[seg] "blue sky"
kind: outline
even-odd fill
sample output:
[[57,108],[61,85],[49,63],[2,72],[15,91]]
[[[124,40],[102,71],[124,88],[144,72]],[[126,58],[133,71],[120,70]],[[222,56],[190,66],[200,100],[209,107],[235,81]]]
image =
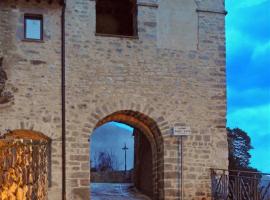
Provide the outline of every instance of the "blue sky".
[[250,165],[264,172],[270,172],[270,0],[226,0],[226,7],[228,14],[226,17],[226,32],[227,54],[227,80],[228,102],[227,127],[233,128],[238,127],[247,132],[252,140],[252,144],[254,148],[251,152],[252,156]]
[[40,33],[41,29],[40,30],[41,26],[41,22],[40,20],[32,19],[27,19],[26,22],[27,27],[26,32],[26,38],[29,39],[41,39],[41,31]]
[[115,168],[119,170],[124,170],[125,163],[124,160],[124,152],[122,149],[126,143],[126,145],[128,147],[127,154],[127,168],[128,170],[133,168],[134,154],[134,147],[133,128],[124,124],[113,122],[109,122],[97,128],[92,135],[90,140],[91,142],[90,147],[91,145],[91,164],[93,168],[97,162],[97,157],[99,152],[105,151],[111,153],[112,153],[114,161],[116,165]]

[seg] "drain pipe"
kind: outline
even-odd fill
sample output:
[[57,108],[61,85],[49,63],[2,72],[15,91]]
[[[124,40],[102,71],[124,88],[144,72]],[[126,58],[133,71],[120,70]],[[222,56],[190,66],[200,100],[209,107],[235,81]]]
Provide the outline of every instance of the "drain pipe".
[[178,198],[179,200],[183,200],[183,136],[179,136],[177,137],[178,149],[178,170],[177,168],[178,172]]
[[62,0],[62,5],[61,24],[61,89],[62,113],[62,200],[66,200],[66,102],[65,95],[66,97],[65,78],[65,73],[66,75],[65,68],[65,17],[66,1],[64,0]]
[[181,141],[180,146],[181,144],[181,150],[180,148],[181,152],[181,187],[180,185],[181,189],[181,200],[185,199],[184,198],[183,193],[184,195],[183,190],[183,136],[181,136]]

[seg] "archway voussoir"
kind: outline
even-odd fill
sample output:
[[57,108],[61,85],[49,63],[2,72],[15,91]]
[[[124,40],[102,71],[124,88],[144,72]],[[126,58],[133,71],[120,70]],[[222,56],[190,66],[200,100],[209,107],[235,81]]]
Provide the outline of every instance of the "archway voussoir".
[[148,114],[149,106],[148,104],[145,104],[143,108],[142,113]]
[[133,102],[130,102],[127,108],[129,109],[127,110],[136,110],[135,106],[137,105]]
[[84,124],[84,128],[90,129],[93,128],[91,121],[90,123],[86,123]]
[[135,106],[135,110],[139,112],[141,112],[141,110],[142,106],[140,104],[136,104]]
[[10,123],[11,125],[7,127],[6,128],[3,132],[6,132],[6,130],[24,130],[40,132],[45,132],[47,136],[53,139],[55,139],[57,137],[57,133],[53,131],[52,127],[48,124],[44,123],[36,123],[32,121],[28,121],[23,120],[19,121],[15,121]]
[[172,126],[168,121],[165,121],[158,123],[158,125],[161,131],[162,130],[163,130],[167,128],[171,128]]
[[96,119],[92,117],[88,117],[87,120],[87,122],[91,123],[92,127],[93,125],[94,127],[97,122],[97,120]]
[[101,116],[94,112],[95,113],[91,113],[91,115],[95,120],[99,120],[101,117]]
[[19,127],[22,129],[34,130],[35,126],[35,124],[28,121],[27,122],[23,121],[20,121],[18,125],[16,126]]
[[101,110],[104,112],[102,112],[104,116],[108,114],[109,114],[109,110],[106,104],[105,104],[101,106]]
[[122,99],[120,99],[119,104],[119,110],[123,110],[126,106],[125,103],[125,102],[127,102]]
[[121,105],[121,101],[116,101],[118,102],[114,102],[115,108],[114,106],[113,110],[122,110],[123,108]]
[[157,118],[155,118],[156,123],[159,124],[160,124],[165,121],[164,117],[162,116],[157,116]]
[[102,110],[101,111],[100,107],[97,107],[95,111],[96,111],[96,112],[99,116],[103,116],[104,114]]

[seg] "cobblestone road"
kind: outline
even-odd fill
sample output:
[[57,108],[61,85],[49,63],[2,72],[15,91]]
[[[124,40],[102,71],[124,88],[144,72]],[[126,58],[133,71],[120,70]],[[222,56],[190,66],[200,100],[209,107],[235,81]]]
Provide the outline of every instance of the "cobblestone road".
[[151,200],[151,199],[140,193],[131,185],[133,184],[122,184],[102,183],[91,183],[91,199],[94,200]]

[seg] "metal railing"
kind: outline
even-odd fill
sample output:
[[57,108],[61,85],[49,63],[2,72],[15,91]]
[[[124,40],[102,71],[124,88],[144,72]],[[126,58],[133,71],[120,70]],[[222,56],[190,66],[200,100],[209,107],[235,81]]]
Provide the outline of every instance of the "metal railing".
[[216,169],[211,169],[212,191],[212,199],[215,200],[270,200],[270,174],[245,171],[230,170]]

